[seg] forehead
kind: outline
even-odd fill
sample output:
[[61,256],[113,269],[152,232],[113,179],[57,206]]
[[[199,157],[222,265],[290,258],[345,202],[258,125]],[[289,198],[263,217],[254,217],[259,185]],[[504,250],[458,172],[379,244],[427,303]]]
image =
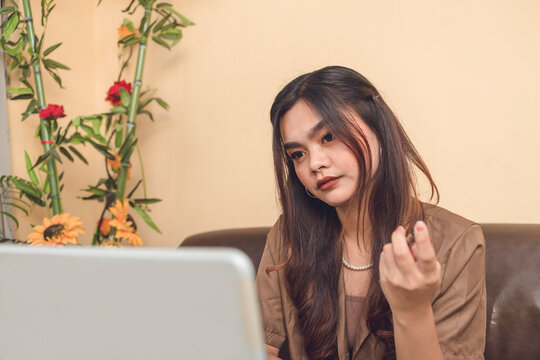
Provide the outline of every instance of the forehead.
[[300,100],[288,111],[285,113],[280,122],[280,131],[283,142],[297,141],[308,138],[313,129],[319,125],[322,119],[313,111],[305,101]]

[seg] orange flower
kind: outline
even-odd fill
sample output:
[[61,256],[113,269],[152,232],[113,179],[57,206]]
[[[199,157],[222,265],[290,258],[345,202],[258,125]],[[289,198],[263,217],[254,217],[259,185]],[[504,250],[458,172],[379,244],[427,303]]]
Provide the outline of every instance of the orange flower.
[[[101,222],[100,228],[100,232],[105,236],[109,236],[108,235],[110,232],[110,219],[106,218],[103,218]],[[99,220],[98,223],[99,225]]]
[[127,37],[131,35],[136,34],[137,31],[135,30],[129,30],[127,26],[124,24],[123,23],[119,29],[118,27],[118,40],[120,41]]
[[79,234],[84,234],[84,232],[80,218],[76,217],[71,217],[68,213],[64,213],[53,216],[51,219],[45,218],[42,225],[38,225],[33,228],[34,232],[28,235],[28,243],[35,245],[54,245],[77,244],[77,238]]
[[142,240],[136,232],[136,228],[132,218],[128,214],[129,207],[129,203],[127,199],[122,200],[124,201],[116,200],[115,206],[108,209],[113,214],[114,218],[109,222],[109,225],[116,228],[115,239],[125,239],[133,246],[142,246],[143,244]]
[[[110,159],[106,159],[108,164],[114,172],[118,174],[120,172],[122,157],[119,155],[118,154],[114,154],[115,159],[114,160]],[[131,162],[130,161],[127,174],[127,178],[130,179],[130,170],[132,166]]]

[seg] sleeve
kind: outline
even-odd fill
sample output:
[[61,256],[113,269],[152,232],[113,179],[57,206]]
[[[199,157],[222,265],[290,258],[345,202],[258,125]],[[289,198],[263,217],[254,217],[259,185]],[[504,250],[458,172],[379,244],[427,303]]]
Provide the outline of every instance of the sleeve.
[[256,283],[261,309],[265,340],[266,344],[279,348],[281,347],[286,338],[286,332],[284,322],[284,315],[281,296],[282,288],[279,275],[280,270],[266,272],[267,268],[277,265],[276,259],[277,255],[275,251],[276,245],[281,237],[279,230],[279,219],[268,235],[266,243],[256,277]]
[[468,228],[455,242],[445,255],[446,259],[439,259],[443,266],[441,291],[433,303],[433,309],[437,331],[442,352],[446,360],[484,360],[484,354],[486,331],[486,296],[485,273],[485,244],[483,234],[480,226],[475,224]]

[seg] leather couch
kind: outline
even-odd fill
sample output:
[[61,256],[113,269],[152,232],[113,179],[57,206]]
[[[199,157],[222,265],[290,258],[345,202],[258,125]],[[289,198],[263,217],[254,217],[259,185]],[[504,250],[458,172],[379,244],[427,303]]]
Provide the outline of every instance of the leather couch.
[[[481,224],[486,240],[486,275],[487,297],[487,333],[485,355],[485,360],[540,360],[540,224]],[[210,246],[239,248],[249,256],[256,271],[261,258],[269,227],[258,227],[215,231],[196,234],[185,239],[181,246]],[[282,350],[281,356],[288,357]]]

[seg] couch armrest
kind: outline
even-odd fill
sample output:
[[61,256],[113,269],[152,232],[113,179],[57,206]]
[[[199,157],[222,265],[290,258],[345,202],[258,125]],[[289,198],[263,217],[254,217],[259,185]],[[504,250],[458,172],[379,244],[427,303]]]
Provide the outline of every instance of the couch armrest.
[[192,247],[208,246],[215,247],[230,247],[238,249],[246,253],[251,260],[253,264],[255,272],[258,270],[258,266],[260,262],[266,241],[266,236],[271,228],[269,227],[256,227],[254,228],[246,228],[222,230],[206,232],[192,235],[188,237],[182,242],[181,247],[187,246]]

